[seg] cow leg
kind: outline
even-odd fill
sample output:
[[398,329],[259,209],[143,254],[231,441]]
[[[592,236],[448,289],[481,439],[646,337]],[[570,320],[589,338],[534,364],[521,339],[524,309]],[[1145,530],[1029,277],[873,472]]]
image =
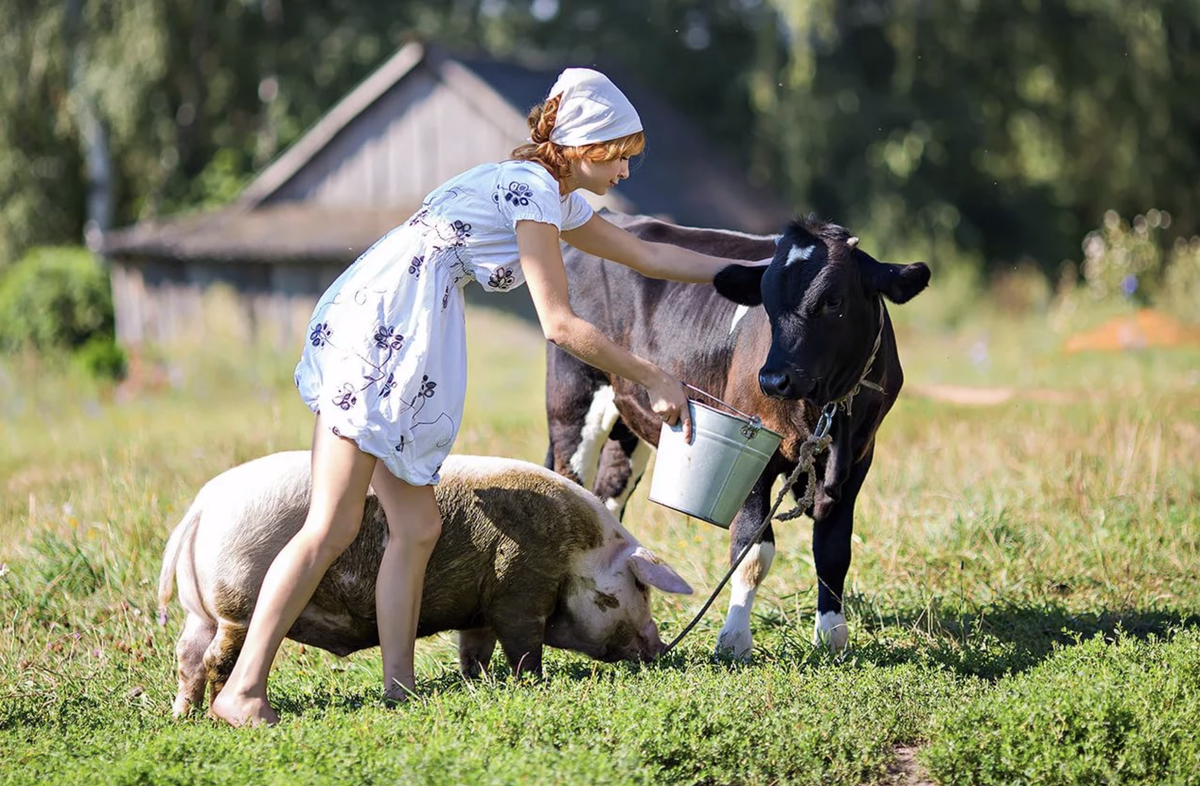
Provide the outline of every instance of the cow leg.
[[[729,612],[718,638],[717,653],[744,659],[749,657],[752,649],[750,622],[753,604],[757,590],[769,571],[775,552],[773,527],[769,525],[758,542],[754,544],[731,579]],[[769,509],[770,485],[776,474],[767,471],[756,483],[732,524],[730,560],[731,564],[751,540]]]
[[854,508],[856,499],[872,460],[873,448],[863,460],[853,466],[837,500],[830,505],[827,514],[813,523],[813,551],[818,581],[817,609],[814,627],[814,644],[828,646],[834,653],[843,650],[848,642],[848,630],[843,605],[845,580],[851,560],[851,552]]
[[215,636],[204,653],[204,664],[210,688],[210,706],[226,683],[244,643],[247,629],[244,625],[234,624],[221,620],[218,624]]
[[173,704],[173,715],[178,718],[190,714],[193,709],[203,704],[207,678],[204,662],[204,655],[216,632],[216,627],[213,622],[193,613],[189,613],[175,648],[178,667],[178,692]]
[[496,641],[496,634],[490,629],[484,628],[469,630],[463,630],[459,632],[459,655],[460,671],[464,677],[472,678],[477,677],[488,671]]
[[613,388],[598,372],[557,347],[549,345],[547,360],[547,413],[550,442],[545,466],[589,489],[593,486],[601,453],[618,416]]
[[622,420],[618,418],[604,446],[600,459],[600,464],[593,492],[618,520],[622,519],[627,502],[646,470],[651,452],[650,446],[638,438]]

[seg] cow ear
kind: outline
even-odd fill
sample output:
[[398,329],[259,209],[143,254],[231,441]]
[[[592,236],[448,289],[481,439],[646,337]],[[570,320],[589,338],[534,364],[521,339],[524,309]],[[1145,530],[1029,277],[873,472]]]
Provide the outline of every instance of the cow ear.
[[896,304],[906,303],[926,288],[929,282],[931,273],[927,265],[923,263],[914,263],[906,265],[883,263],[875,260],[865,253],[858,252],[863,278],[867,292],[873,294],[880,294]]
[[761,281],[767,266],[751,266],[736,264],[731,264],[721,269],[716,275],[713,283],[719,294],[736,303],[747,306],[758,306],[762,304]]
[[630,567],[635,575],[644,583],[657,588],[665,592],[677,594],[692,594],[693,590],[683,578],[651,551],[643,546],[638,546],[628,557]]

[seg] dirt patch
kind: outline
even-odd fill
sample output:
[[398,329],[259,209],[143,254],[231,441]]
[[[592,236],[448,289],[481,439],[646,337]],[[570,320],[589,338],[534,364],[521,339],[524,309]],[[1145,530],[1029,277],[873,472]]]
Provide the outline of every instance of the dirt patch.
[[921,747],[914,745],[899,745],[894,750],[894,759],[889,765],[886,773],[883,779],[877,782],[876,786],[936,786],[935,782],[931,780],[927,771],[915,758]]
[[904,395],[911,395],[955,404],[979,406],[993,406],[1017,400],[1034,401],[1043,403],[1066,404],[1081,400],[1080,395],[1066,391],[1043,389],[1026,389],[1006,387],[992,387],[988,388],[945,385],[922,385],[917,384],[904,386]]
[[1200,346],[1200,328],[1187,324],[1168,315],[1151,309],[1142,309],[1131,315],[1114,318],[1090,330],[1072,335],[1066,342],[1063,350],[1069,354],[1085,351],[1105,351],[1109,352],[1158,347]]

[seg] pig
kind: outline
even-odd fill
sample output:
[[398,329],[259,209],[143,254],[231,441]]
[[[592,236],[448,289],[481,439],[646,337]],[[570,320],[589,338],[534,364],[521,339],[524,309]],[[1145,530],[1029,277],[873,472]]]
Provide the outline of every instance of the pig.
[[[533,463],[501,458],[455,455],[445,461],[436,494],[444,525],[427,567],[418,626],[418,637],[451,630],[459,631],[459,664],[464,676],[475,676],[487,669],[497,640],[513,672],[541,675],[543,645],[573,650],[602,661],[650,660],[664,649],[650,611],[650,586],[669,593],[691,594],[691,587],[673,569],[635,539],[594,495],[559,475]],[[175,583],[187,617],[177,643],[178,691],[172,710],[179,717],[203,705],[207,684],[216,698],[235,662],[269,564],[305,521],[311,490],[310,452],[290,450],[253,460],[218,475],[203,487],[167,542],[159,584],[159,623],[164,624]],[[378,645],[375,599],[376,578],[389,531],[382,507],[370,492],[358,536],[328,570],[287,637],[341,656]]]

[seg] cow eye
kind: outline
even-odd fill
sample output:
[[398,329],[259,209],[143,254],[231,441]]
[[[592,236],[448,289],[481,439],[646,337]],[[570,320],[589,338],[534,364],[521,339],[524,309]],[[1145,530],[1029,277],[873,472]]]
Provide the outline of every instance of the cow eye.
[[843,303],[843,298],[834,298],[825,302],[824,310],[828,313],[839,311],[842,307]]

